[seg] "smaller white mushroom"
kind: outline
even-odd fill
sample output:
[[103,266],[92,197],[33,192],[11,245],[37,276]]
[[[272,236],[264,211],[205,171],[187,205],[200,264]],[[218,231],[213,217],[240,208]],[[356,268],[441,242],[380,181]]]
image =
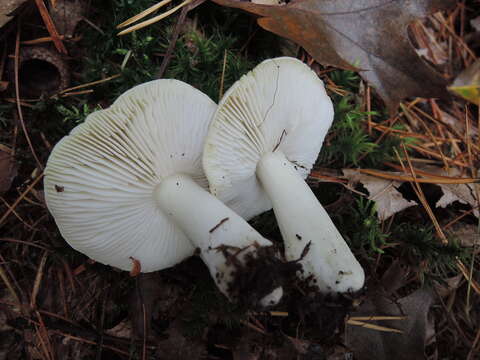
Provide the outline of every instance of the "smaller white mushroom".
[[311,280],[324,293],[356,291],[364,284],[364,272],[326,212],[304,180],[314,164],[333,119],[333,107],[321,81],[313,71],[299,60],[285,57],[265,61],[234,84],[223,97],[211,123],[205,145],[203,161],[205,171],[209,180],[211,192],[246,219],[273,208],[285,245],[285,258],[290,261],[299,260],[303,268],[302,276]]
[[[138,260],[143,272],[157,271],[174,265],[198,250],[221,292],[231,299],[239,300],[239,285],[243,291],[246,284],[237,284],[242,278],[244,272],[255,271],[248,266],[263,265],[260,253],[272,245],[249,225],[246,221],[208,192],[206,179],[202,170],[201,155],[209,122],[217,106],[205,95],[187,84],[174,80],[156,80],[133,88],[118,98],[110,108],[95,112],[56,145],[49,158],[45,172],[45,190],[46,202],[63,236],[72,247],[99,262],[125,270],[132,269],[132,259]],[[256,283],[248,284],[257,296],[254,300],[261,304],[277,303],[281,297],[281,288],[273,281],[258,288]]]

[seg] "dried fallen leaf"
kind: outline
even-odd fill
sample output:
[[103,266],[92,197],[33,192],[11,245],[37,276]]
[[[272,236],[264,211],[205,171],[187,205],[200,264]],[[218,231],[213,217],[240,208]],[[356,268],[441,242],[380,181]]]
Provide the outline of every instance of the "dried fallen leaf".
[[[470,205],[474,210],[473,212],[476,217],[479,217],[479,212],[477,208],[478,204],[475,193],[475,184],[438,184],[441,188],[443,194],[436,204],[436,207],[440,207],[444,208],[458,200],[462,204]],[[458,169],[454,168],[450,168],[448,172],[439,167],[430,166],[426,166],[421,169],[440,176],[458,177],[459,178],[463,177]]]
[[291,343],[294,347],[296,351],[300,354],[306,354],[311,343],[310,341],[304,340],[286,335],[285,335],[288,340],[290,340]]
[[432,63],[437,65],[441,65],[446,63],[449,59],[448,49],[448,43],[445,41],[441,42],[437,42],[436,30],[426,26],[418,21],[415,25],[423,32],[425,38],[417,37],[416,39],[420,46],[416,51],[419,56],[423,57]]
[[[405,297],[396,300],[395,292],[405,285],[405,272],[399,262],[394,262],[382,278],[380,286],[372,287],[361,306],[350,316],[355,317],[398,316],[397,320],[377,320],[368,322],[385,328],[398,330],[402,332],[380,331],[376,329],[355,325],[347,325],[345,329],[345,337],[346,345],[353,351],[355,360],[377,359],[400,360],[425,359],[425,347],[435,334],[433,318],[429,316],[429,310],[433,303],[434,298],[433,293],[430,289],[420,289]],[[392,282],[396,284],[392,287]]]
[[446,230],[447,236],[451,237],[457,240],[461,246],[466,247],[480,246],[480,235],[478,225],[469,224],[463,223],[456,223]]
[[395,112],[401,99],[412,96],[423,97],[443,97],[447,96],[445,80],[420,59],[409,41],[407,28],[410,23],[417,19],[423,18],[436,11],[446,9],[455,4],[454,0],[380,0],[295,0],[284,6],[259,5],[239,0],[212,0],[220,5],[238,8],[260,16],[259,25],[267,30],[294,41],[303,47],[321,64],[335,66],[343,69],[360,70],[360,75],[374,87],[385,102],[391,112]]
[[27,1],[25,0],[4,0],[0,1],[0,28],[8,22],[14,16],[11,16],[14,11],[24,3]]
[[125,338],[129,339],[132,338],[132,327],[130,321],[127,319],[125,319],[112,328],[105,331],[107,335],[113,336],[121,338]]
[[382,179],[361,173],[357,170],[349,169],[344,169],[343,174],[349,181],[353,185],[359,182],[368,190],[370,200],[375,201],[376,205],[378,218],[383,221],[394,214],[403,210],[409,207],[417,205],[416,201],[410,200],[406,200],[403,196],[397,189],[403,183],[397,181]]
[[[129,274],[131,277],[135,277],[139,275],[141,272],[141,265],[140,261],[132,257],[130,257],[130,258],[132,262],[132,268]],[[58,189],[57,190],[58,192]],[[63,192],[63,189],[62,190]]]
[[57,0],[55,6],[50,7],[50,15],[59,33],[67,38],[73,37],[75,29],[77,25],[83,18],[86,12],[87,2],[79,0]]
[[1,194],[9,190],[12,182],[15,177],[16,177],[17,173],[17,165],[15,160],[12,155],[12,151],[7,147],[3,145],[0,145],[0,194]]
[[434,282],[434,287],[436,292],[439,296],[443,298],[450,295],[450,294],[458,288],[463,278],[462,274],[461,274],[456,275],[456,276],[444,279],[442,279],[442,282]]
[[388,332],[352,325],[346,326],[346,336],[347,346],[353,350],[355,358],[359,360],[368,359],[379,359],[400,360],[425,359],[424,349],[428,340],[434,332],[433,321],[429,318],[428,313],[433,301],[433,296],[430,290],[419,289],[410,295],[395,302],[383,297],[377,297],[377,299],[366,301],[354,315],[372,315],[379,314],[402,315],[408,316],[405,320],[377,322],[380,325],[397,329],[403,333]]
[[450,91],[463,98],[475,104],[480,105],[480,58],[458,75],[452,84],[449,88]]
[[474,28],[476,32],[480,32],[480,16],[478,16],[470,20],[470,25]]

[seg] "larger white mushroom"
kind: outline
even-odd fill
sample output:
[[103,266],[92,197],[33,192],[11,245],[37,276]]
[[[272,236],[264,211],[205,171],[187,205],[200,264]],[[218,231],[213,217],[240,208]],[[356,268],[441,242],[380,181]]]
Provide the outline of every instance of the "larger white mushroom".
[[[49,158],[45,172],[45,190],[46,202],[63,236],[72,247],[99,262],[130,271],[135,259],[140,263],[142,272],[150,272],[170,267],[192,255],[197,248],[222,293],[231,298],[236,298],[239,291],[236,287],[244,268],[249,264],[264,266],[257,251],[270,247],[271,243],[254,230],[246,221],[208,192],[208,185],[202,169],[201,155],[209,122],[217,106],[205,95],[187,84],[174,80],[157,80],[134,87],[118,98],[110,108],[95,112],[56,145]],[[269,285],[261,284],[261,289],[255,289],[255,283],[249,285],[257,292],[260,305],[275,303],[281,298],[282,290],[272,280]]]
[[[326,93],[322,82],[310,68],[297,59],[283,57],[265,61],[234,84],[223,97],[212,121],[206,141],[203,160],[204,166],[210,185],[210,191],[246,219],[273,208],[285,245],[285,256],[288,261],[299,260],[303,267],[303,277],[311,279],[324,293],[356,291],[364,284],[364,272],[326,212],[303,179],[307,176],[316,160],[324,139],[333,120],[333,105]],[[250,206],[254,198],[256,206]]]

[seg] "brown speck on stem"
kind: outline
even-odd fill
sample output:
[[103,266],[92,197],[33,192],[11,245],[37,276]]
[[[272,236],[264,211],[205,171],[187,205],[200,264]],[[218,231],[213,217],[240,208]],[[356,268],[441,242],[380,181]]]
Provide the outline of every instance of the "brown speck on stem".
[[55,184],[55,190],[58,192],[64,192],[64,188],[65,187],[61,186]]
[[297,261],[299,261],[303,259],[307,254],[310,248],[312,242],[310,241],[309,241],[302,251],[302,253],[300,257]]
[[212,233],[217,229],[224,223],[229,220],[229,217],[225,217],[227,218],[224,218],[217,224],[212,228],[209,231],[209,233]]
[[133,277],[135,277],[139,275],[141,271],[141,265],[140,261],[132,257],[128,257],[132,260],[132,268],[130,272],[130,276]]

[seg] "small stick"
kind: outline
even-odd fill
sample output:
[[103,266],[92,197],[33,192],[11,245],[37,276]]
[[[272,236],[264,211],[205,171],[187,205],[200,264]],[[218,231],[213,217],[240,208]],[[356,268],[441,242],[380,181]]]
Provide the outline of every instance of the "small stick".
[[40,287],[41,282],[43,277],[44,271],[43,272],[46,262],[49,251],[45,251],[41,259],[37,272],[32,292],[30,303],[30,307],[33,309],[37,308],[36,307],[36,300]]
[[[55,40],[50,36],[48,37],[42,37],[30,40],[21,41],[21,44],[28,45],[34,45],[42,43],[51,42]],[[64,39],[64,35],[62,35],[59,37],[62,41]]]
[[121,76],[121,74],[115,74],[117,75],[113,75],[104,79],[98,80],[91,82],[79,85],[65,89],[61,91],[57,94],[52,96],[52,98],[55,96],[69,92],[73,91],[71,90],[76,90],[95,85],[103,83],[117,78]]
[[20,202],[33,188],[42,178],[44,174],[42,172],[27,188],[20,196],[11,206],[4,214],[0,219],[0,228],[4,221]]
[[167,17],[180,9],[185,6],[192,2],[192,0],[185,0],[185,1],[173,8],[166,12],[154,17],[150,19],[133,26],[126,29],[116,35],[121,36],[129,33],[143,28],[161,20],[166,17]]
[[229,220],[229,217],[225,217],[227,218],[224,218],[217,224],[212,228],[209,231],[209,233],[212,233],[217,229],[224,223]]
[[19,68],[20,46],[20,21],[18,24],[16,37],[15,50],[14,72],[15,80],[15,91],[17,106],[17,110],[21,125],[23,131],[28,144],[33,156],[38,164],[40,170],[43,170],[43,166],[38,157],[34,149],[24,121],[23,114],[21,107],[20,101],[19,78]]
[[401,330],[387,327],[374,324],[367,323],[360,321],[353,320],[349,319],[346,323],[349,325],[355,325],[370,329],[375,330],[386,332],[392,332],[401,334],[404,332]]
[[47,9],[43,0],[35,0],[35,2],[42,18],[47,29],[53,41],[55,46],[60,53],[67,54],[67,51],[63,43],[60,38],[60,36]]
[[150,7],[136,15],[119,24],[116,28],[119,29],[129,25],[143,18],[159,9],[164,6],[170,3],[173,0],[164,0]]
[[224,87],[225,73],[226,69],[227,55],[227,51],[225,48],[224,53],[223,63],[221,76],[220,83],[219,96],[219,100],[223,97]]

